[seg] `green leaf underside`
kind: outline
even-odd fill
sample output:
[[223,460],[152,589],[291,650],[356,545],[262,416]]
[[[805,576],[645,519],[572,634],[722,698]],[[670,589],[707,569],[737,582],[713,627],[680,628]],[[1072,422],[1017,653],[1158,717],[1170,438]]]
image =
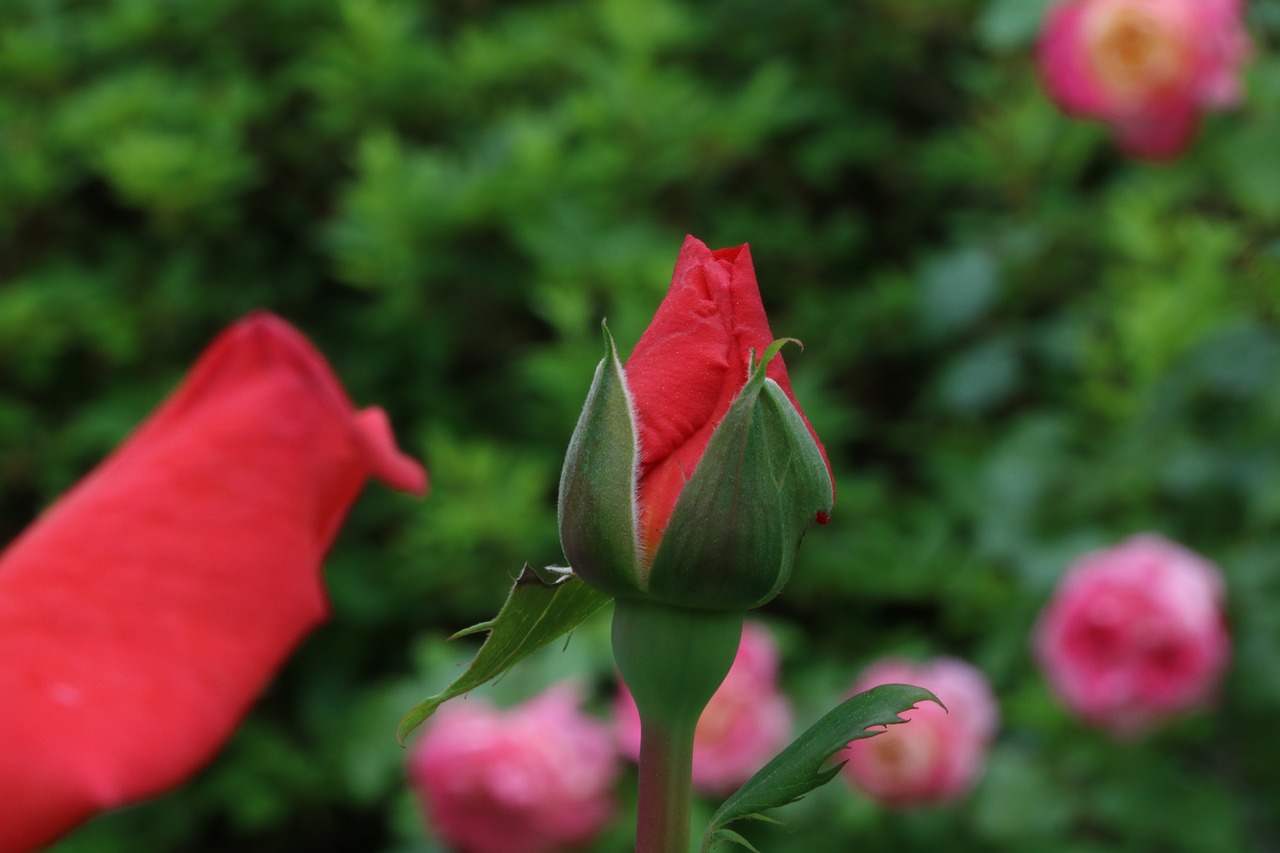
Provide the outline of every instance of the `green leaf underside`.
[[722,829],[717,831],[712,839],[712,843],[715,844],[721,841],[728,841],[739,845],[755,853],[760,853],[760,851],[741,835],[731,830],[726,829]]
[[649,571],[647,593],[661,600],[694,607],[751,609],[771,599],[789,579],[800,541],[819,511],[831,510],[832,490],[830,476],[821,452],[797,410],[777,383],[765,376],[767,362],[786,340],[772,343],[714,432],[693,475],[681,493]]
[[760,812],[789,804],[831,780],[838,773],[843,762],[825,768],[827,761],[852,741],[880,734],[867,728],[905,722],[899,715],[922,701],[938,701],[932,693],[922,688],[899,684],[879,686],[850,698],[818,720],[726,800],[713,816],[704,837],[703,851],[707,851],[719,839],[738,840],[724,835],[727,824],[746,818],[763,818]]
[[466,670],[441,692],[420,702],[402,720],[397,729],[397,736],[401,743],[445,701],[468,692],[498,677],[535,651],[567,633],[610,601],[609,596],[592,588],[573,574],[554,575],[526,566],[513,586],[504,605],[494,619],[459,632],[456,637],[489,630],[489,635]]
[[558,512],[560,538],[570,565],[594,586],[618,595],[639,592],[640,558],[636,528],[637,511],[638,442],[623,370],[607,326],[602,326],[607,352],[598,367],[582,413],[570,441],[560,481]]

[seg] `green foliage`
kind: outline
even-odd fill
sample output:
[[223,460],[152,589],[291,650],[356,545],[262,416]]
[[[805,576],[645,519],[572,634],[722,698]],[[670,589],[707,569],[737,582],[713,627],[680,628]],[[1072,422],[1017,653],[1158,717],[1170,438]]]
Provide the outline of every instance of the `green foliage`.
[[922,701],[937,701],[936,697],[921,688],[898,684],[878,686],[848,699],[822,717],[768,763],[723,803],[713,816],[704,837],[703,850],[711,849],[718,840],[730,840],[754,850],[738,833],[725,829],[729,824],[742,819],[766,819],[761,812],[791,804],[810,792],[828,783],[838,774],[844,762],[824,767],[832,758],[854,740],[873,736],[880,733],[871,728],[906,722],[898,715]]
[[[637,340],[664,291],[685,232],[718,247],[749,242],[774,333],[805,341],[790,370],[796,394],[832,457],[837,496],[830,526],[810,529],[789,585],[762,613],[785,639],[783,681],[806,725],[842,698],[864,664],[883,654],[957,653],[992,675],[1005,719],[987,775],[968,802],[921,813],[883,813],[837,782],[788,807],[786,830],[752,825],[752,842],[768,853],[868,850],[1262,850],[1280,847],[1274,709],[1280,705],[1280,382],[1280,1],[1249,0],[1255,50],[1241,110],[1207,117],[1194,148],[1166,167],[1129,162],[1112,149],[1102,128],[1061,116],[1041,93],[1030,54],[1044,0],[711,0],[478,2],[386,0],[4,0],[0,9],[0,541],[7,541],[113,447],[163,395],[218,329],[257,306],[280,312],[316,340],[359,403],[386,405],[402,444],[432,469],[433,495],[419,504],[371,487],[356,506],[325,567],[333,618],[298,650],[227,751],[180,792],[93,822],[57,851],[438,851],[404,786],[394,728],[402,711],[449,680],[471,651],[442,639],[498,610],[516,565],[561,563],[555,515],[558,470],[598,359],[602,316],[621,342]],[[1079,727],[1052,701],[1028,655],[1027,633],[1061,570],[1079,553],[1146,529],[1177,539],[1221,564],[1228,586],[1235,660],[1219,704],[1142,742],[1121,744]],[[591,619],[565,652],[555,643],[489,689],[514,702],[576,671],[604,709],[612,682],[606,631]],[[597,849],[627,850],[625,829]]]

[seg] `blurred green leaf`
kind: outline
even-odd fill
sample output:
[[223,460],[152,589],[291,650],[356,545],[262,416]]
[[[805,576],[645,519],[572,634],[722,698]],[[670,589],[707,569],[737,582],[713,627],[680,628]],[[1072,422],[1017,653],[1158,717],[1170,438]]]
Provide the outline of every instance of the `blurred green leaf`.
[[998,338],[981,343],[956,357],[943,372],[939,380],[939,393],[943,403],[948,408],[959,413],[979,414],[1003,402],[1016,390],[1021,375],[1019,353],[1010,340]]
[[952,334],[970,328],[984,316],[994,303],[998,295],[999,282],[997,265],[990,253],[978,248],[965,248],[934,259],[926,266],[921,275],[921,319],[926,331],[935,334]]
[[1045,15],[1055,0],[988,0],[978,20],[977,27],[978,36],[989,48],[1007,50],[1028,46],[1038,33]]

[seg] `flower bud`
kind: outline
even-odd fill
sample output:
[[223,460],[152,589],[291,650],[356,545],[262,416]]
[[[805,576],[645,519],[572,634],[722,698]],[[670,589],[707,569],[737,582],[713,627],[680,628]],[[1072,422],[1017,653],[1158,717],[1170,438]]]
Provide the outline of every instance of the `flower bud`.
[[803,534],[815,519],[825,521],[835,497],[824,450],[794,400],[778,351],[783,343],[771,338],[745,246],[713,253],[690,237],[678,262],[671,290],[624,370],[606,327],[607,348],[570,443],[560,484],[559,521],[562,546],[572,568],[587,582],[619,598],[641,598],[675,606],[722,610],[745,610],[764,604],[786,584]]

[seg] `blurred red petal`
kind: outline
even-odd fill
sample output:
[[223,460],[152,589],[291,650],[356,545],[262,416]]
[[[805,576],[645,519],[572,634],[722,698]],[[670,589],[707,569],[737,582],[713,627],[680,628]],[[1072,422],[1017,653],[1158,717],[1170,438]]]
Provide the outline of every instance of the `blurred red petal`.
[[375,406],[360,411],[357,418],[357,425],[368,453],[373,475],[392,488],[420,496],[425,496],[428,489],[428,481],[425,469],[416,461],[399,451],[389,420],[384,410]]
[[159,793],[183,781],[219,749],[284,659],[328,611],[318,566],[347,510],[371,473],[400,488],[422,492],[426,475],[416,463],[398,452],[380,415],[358,415],[325,361],[298,332],[277,317],[257,313],[227,330],[209,347],[180,388],[108,459],[51,507],[0,556],[0,698],[0,853],[14,853],[43,845],[95,813]]

